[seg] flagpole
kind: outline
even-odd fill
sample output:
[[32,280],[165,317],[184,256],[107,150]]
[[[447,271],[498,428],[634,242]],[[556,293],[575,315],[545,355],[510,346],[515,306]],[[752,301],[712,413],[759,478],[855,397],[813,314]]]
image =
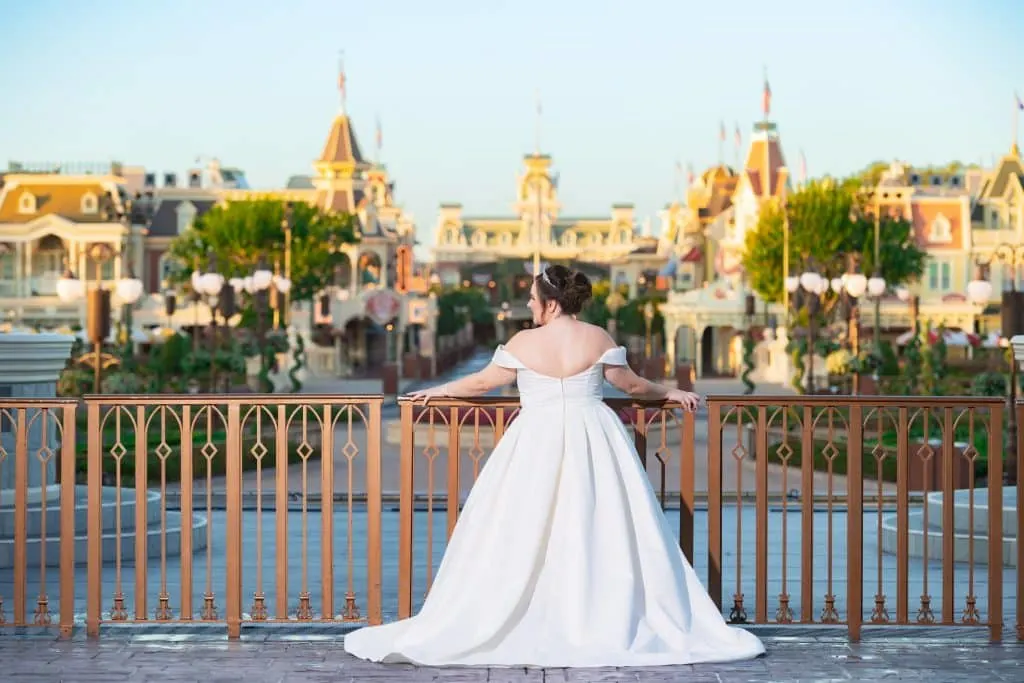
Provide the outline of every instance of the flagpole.
[[1017,150],[1018,144],[1018,134],[1019,114],[1022,108],[1024,108],[1024,101],[1022,101],[1019,95],[1015,93],[1014,114],[1012,124],[1012,148]]

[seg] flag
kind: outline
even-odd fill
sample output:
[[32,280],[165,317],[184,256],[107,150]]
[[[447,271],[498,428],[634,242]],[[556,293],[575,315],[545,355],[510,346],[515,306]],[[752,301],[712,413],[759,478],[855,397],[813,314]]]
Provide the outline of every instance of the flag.
[[695,175],[694,170],[692,164],[688,164],[688,184],[692,185],[695,179]]
[[720,141],[724,142],[726,139],[726,128],[723,120],[720,123]]
[[769,116],[771,107],[771,99],[772,95],[769,82],[765,74],[763,94],[763,113],[766,118]]
[[683,170],[682,163],[678,160],[676,160],[675,164],[675,168],[676,172],[681,174]]
[[739,125],[740,124],[736,123],[735,128],[735,143],[737,147],[742,147],[742,136]]
[[1020,110],[1024,111],[1024,100],[1022,100],[1019,94],[1015,93],[1016,105],[1018,110]]
[[378,149],[382,148],[382,128],[380,118],[378,115],[376,118],[376,145]]
[[807,179],[807,168],[806,159],[802,150],[800,152],[800,180],[801,184],[805,183]]
[[344,64],[344,53],[343,51],[339,53],[338,74],[338,86],[342,107],[344,110],[346,98],[346,78]]

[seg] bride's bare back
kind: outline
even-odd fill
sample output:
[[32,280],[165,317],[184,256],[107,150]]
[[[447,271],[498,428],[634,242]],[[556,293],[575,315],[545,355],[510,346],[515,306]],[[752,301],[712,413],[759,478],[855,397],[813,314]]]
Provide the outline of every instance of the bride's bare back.
[[547,376],[557,378],[571,377],[587,370],[595,364],[607,350],[615,346],[607,332],[600,327],[568,317],[561,317],[537,328],[521,331],[512,338],[506,346],[510,353],[534,372]]

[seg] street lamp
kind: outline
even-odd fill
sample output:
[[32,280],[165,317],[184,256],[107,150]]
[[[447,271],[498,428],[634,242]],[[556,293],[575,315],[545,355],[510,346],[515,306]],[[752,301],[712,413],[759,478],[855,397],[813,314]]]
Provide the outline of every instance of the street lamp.
[[[868,289],[868,278],[859,271],[859,267],[855,259],[851,257],[848,271],[841,279],[843,300],[846,311],[846,317],[852,356],[859,362],[860,353],[860,317],[859,300]],[[852,395],[858,395],[860,390],[860,371],[855,371],[852,376]]]
[[[1010,358],[1010,368],[1009,407],[1007,420],[1008,436],[1005,450],[1009,455],[1006,463],[1005,476],[1007,483],[1016,483],[1017,437],[1016,403],[1018,384],[1018,373],[1016,359]],[[1002,322],[1001,337],[1005,339],[1024,333],[1024,307],[1021,300],[1024,293],[1017,292],[1015,287],[1016,271],[1011,281],[1011,289],[1002,293],[1001,302],[1001,314]],[[990,260],[977,266],[975,277],[967,286],[967,297],[970,303],[979,308],[984,307],[990,300],[993,290],[992,284],[988,280],[989,266]],[[1014,261],[1016,261],[1016,249],[1010,248]]]
[[210,310],[210,390],[215,392],[217,383],[216,372],[216,348],[217,344],[216,315],[220,296],[227,283],[223,275],[216,271],[215,259],[211,254],[208,270],[204,272],[194,271],[192,275],[192,284],[199,300],[204,300]]
[[656,312],[656,308],[653,302],[649,301],[643,306],[643,315],[645,323],[645,360],[649,360],[652,355],[652,330],[653,320]]
[[[125,199],[122,203],[122,210],[114,215],[121,222],[124,229],[124,238],[120,252],[121,267],[121,277],[115,284],[115,294],[123,305],[120,323],[122,330],[122,344],[130,345],[132,333],[132,309],[143,293],[144,287],[142,281],[135,277],[133,265],[134,227],[137,223],[143,226],[143,234],[147,232],[155,214],[155,203],[152,191],[144,195],[140,192],[136,193],[134,199]],[[108,207],[115,206],[112,194],[107,192]]]
[[812,270],[808,269],[798,277],[786,277],[784,284],[794,303],[794,307],[798,309],[805,305],[808,311],[808,355],[809,361],[807,375],[807,393],[813,395],[815,391],[814,378],[814,354],[817,332],[817,316],[820,310],[820,296],[826,292],[830,286],[830,281]]
[[617,340],[617,313],[626,303],[625,297],[616,289],[609,294],[606,300],[606,306],[609,312],[609,318],[607,324],[607,329],[613,340]]
[[93,389],[94,393],[101,393],[102,370],[118,363],[117,357],[103,353],[103,343],[110,334],[111,320],[111,292],[102,286],[102,267],[114,254],[108,245],[100,243],[91,246],[88,254],[95,264],[95,283],[93,289],[88,289],[85,282],[78,280],[68,265],[56,287],[58,298],[66,304],[86,298],[87,337],[93,346],[93,351],[84,354],[75,360],[84,365],[92,367],[94,375]]
[[896,294],[900,301],[908,304],[909,308],[913,332],[916,338],[919,333],[920,309],[920,296],[913,288],[903,285],[896,288]]

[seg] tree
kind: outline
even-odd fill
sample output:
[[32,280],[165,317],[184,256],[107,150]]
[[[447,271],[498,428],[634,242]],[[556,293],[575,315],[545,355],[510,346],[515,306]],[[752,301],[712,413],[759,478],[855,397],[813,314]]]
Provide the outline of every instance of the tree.
[[[206,269],[209,256],[215,256],[217,271],[227,278],[249,276],[263,257],[271,268],[277,262],[284,268],[285,233],[282,223],[286,209],[285,204],[277,200],[235,201],[213,209],[198,219],[192,228],[171,244],[171,255],[183,267],[174,278],[180,282],[186,282],[193,268]],[[334,282],[334,268],[346,258],[336,247],[357,241],[353,215],[328,213],[303,202],[292,204],[291,233],[291,299],[297,301],[311,301],[316,294]]]
[[[825,180],[812,182],[790,196],[784,206],[777,203],[766,205],[761,212],[757,226],[746,235],[743,263],[751,286],[764,301],[781,302],[783,290],[783,267],[784,217],[789,219],[789,271],[796,276],[806,268],[813,268],[825,278],[839,277],[847,271],[850,256],[856,256],[863,273],[870,275],[875,272],[874,220],[870,204],[857,178],[844,181]],[[914,243],[911,224],[904,219],[884,216],[880,228],[880,271],[889,284],[902,284],[920,277],[928,255]],[[826,310],[834,303],[836,297],[831,292],[826,299]]]

